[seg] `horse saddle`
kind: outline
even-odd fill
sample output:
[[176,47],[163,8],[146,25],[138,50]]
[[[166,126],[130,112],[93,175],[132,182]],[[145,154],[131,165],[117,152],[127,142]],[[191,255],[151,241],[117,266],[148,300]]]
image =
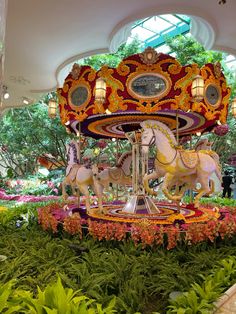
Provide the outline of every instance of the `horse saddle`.
[[112,168],[109,169],[108,167],[109,176],[115,181],[118,181],[120,178],[122,174],[122,169],[120,168],[114,167]]
[[185,166],[186,167],[191,169],[196,167],[198,162],[198,155],[195,151],[191,151],[181,150],[179,151],[180,157],[182,161]]

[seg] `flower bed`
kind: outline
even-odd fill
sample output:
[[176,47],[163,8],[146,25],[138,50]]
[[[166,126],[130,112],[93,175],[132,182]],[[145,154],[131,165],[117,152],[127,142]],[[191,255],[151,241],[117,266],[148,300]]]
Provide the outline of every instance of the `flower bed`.
[[9,194],[8,195],[4,189],[0,189],[0,199],[3,200],[13,201],[22,202],[39,202],[51,200],[58,200],[61,198],[58,196],[52,196],[54,195],[46,196],[41,196],[25,195]]
[[212,219],[204,223],[182,224],[177,224],[162,226],[152,224],[146,219],[141,219],[139,223],[130,224],[115,222],[103,222],[91,219],[81,210],[81,215],[77,212],[73,214],[72,210],[66,211],[59,210],[57,204],[51,204],[39,209],[38,210],[38,221],[44,230],[48,230],[57,233],[60,225],[65,232],[73,235],[78,233],[82,238],[83,234],[82,229],[86,228],[87,232],[95,239],[100,241],[105,240],[109,240],[124,241],[130,239],[136,244],[142,243],[143,247],[150,246],[163,246],[170,250],[181,244],[193,245],[201,242],[208,241],[213,242],[218,238],[223,239],[226,237],[232,237],[236,232],[236,214],[232,213],[232,208],[228,208],[224,207],[221,211],[220,219]]

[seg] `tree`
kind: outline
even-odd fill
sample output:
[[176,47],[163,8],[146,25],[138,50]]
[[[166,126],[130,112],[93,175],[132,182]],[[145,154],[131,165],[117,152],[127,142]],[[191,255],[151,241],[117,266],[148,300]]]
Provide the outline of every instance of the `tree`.
[[[17,176],[25,176],[34,172],[37,164],[37,157],[46,153],[55,156],[57,159],[65,162],[65,148],[66,142],[70,140],[73,136],[66,133],[65,127],[61,125],[59,117],[51,120],[48,116],[48,109],[46,105],[51,97],[56,97],[56,93],[51,93],[46,95],[36,104],[25,108],[11,109],[6,113],[2,119],[0,129],[0,166],[9,170],[8,173]],[[122,45],[116,54],[98,55],[87,58],[83,60],[83,64],[88,64],[96,69],[100,68],[104,63],[112,67],[116,67],[119,62],[126,56],[136,53],[140,50],[140,43],[136,39],[133,42],[127,45]],[[115,161],[115,143],[109,140],[105,150],[111,161]],[[98,148],[95,140],[91,139],[87,139],[86,144],[86,150]],[[123,144],[120,144],[122,150]]]
[[45,153],[50,153],[59,159],[64,160],[65,152],[65,145],[66,133],[64,128],[61,124],[59,118],[52,120],[49,119],[46,106],[41,103],[29,107],[9,110],[2,119],[0,129],[0,141],[1,145],[0,154],[1,159],[0,164],[1,166],[12,170],[16,176],[31,174],[34,172],[37,161],[37,157]]
[[224,58],[225,54],[224,54],[220,52],[210,51],[206,51],[202,45],[198,43],[195,39],[191,37],[187,37],[182,35],[183,36],[178,36],[174,38],[168,38],[166,39],[166,43],[169,47],[170,48],[170,52],[174,54],[178,61],[183,65],[185,65],[195,63],[199,65],[201,68],[204,64],[209,63],[213,63],[217,61],[222,62]]

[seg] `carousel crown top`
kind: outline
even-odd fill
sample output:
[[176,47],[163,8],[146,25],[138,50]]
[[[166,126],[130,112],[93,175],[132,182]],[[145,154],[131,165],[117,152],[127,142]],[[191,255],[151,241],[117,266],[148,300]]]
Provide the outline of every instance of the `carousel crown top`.
[[152,48],[148,47],[143,53],[135,54],[123,59],[116,69],[105,65],[96,72],[92,67],[75,64],[65,80],[63,87],[58,89],[60,114],[62,123],[73,132],[81,131],[85,135],[97,138],[126,138],[124,133],[139,129],[141,121],[150,120],[158,120],[164,123],[173,131],[177,130],[181,136],[198,132],[210,131],[216,127],[217,123],[226,124],[230,93],[230,89],[227,84],[219,62],[214,64],[209,63],[200,68],[195,64],[183,66],[172,56],[157,52]]

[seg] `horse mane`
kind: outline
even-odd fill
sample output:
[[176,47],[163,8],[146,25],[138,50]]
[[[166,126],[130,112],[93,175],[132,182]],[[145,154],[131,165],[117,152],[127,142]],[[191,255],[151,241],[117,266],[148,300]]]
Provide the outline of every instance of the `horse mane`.
[[127,157],[128,159],[128,156],[132,155],[132,152],[130,151],[123,153],[119,159],[116,165],[118,167],[122,167],[123,164],[126,159]]
[[159,126],[159,127],[167,132],[168,132],[169,135],[174,145],[177,145],[176,139],[173,133],[167,125],[159,121],[153,120],[148,120],[141,123],[140,122],[141,127],[145,129],[150,128],[154,129],[152,130],[158,129],[157,126]]

